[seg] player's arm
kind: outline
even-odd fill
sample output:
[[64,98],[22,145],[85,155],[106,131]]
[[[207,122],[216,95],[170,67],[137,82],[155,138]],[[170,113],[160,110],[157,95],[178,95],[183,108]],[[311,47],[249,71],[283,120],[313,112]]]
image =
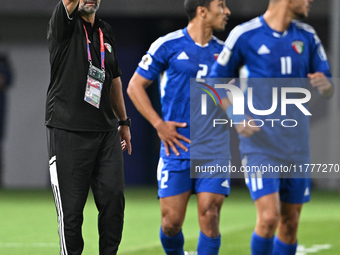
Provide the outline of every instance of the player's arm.
[[308,74],[308,78],[310,78],[310,82],[312,87],[314,87],[318,91],[320,95],[326,98],[330,98],[334,91],[334,88],[327,76],[322,72],[314,72],[316,73],[312,73]]
[[311,40],[311,54],[310,52],[311,60],[310,58],[311,69],[310,73],[306,76],[310,79],[311,86],[315,88],[322,97],[329,98],[333,94],[334,90],[333,83],[332,85],[331,78],[330,68],[327,56],[321,41],[315,31]]
[[179,147],[185,151],[188,151],[188,148],[181,143],[181,140],[190,144],[190,140],[177,132],[177,127],[184,127],[188,124],[171,121],[164,121],[158,114],[153,107],[151,102],[146,92],[146,88],[151,85],[152,81],[146,79],[140,75],[136,71],[130,81],[128,87],[127,92],[130,98],[139,112],[146,118],[157,131],[159,137],[163,142],[165,149],[166,155],[170,155],[170,147],[178,157],[179,153],[175,145],[179,146]]
[[[227,114],[229,121],[232,121],[232,123],[241,123],[236,125],[234,125],[236,130],[238,134],[242,135],[244,137],[249,137],[253,135],[261,130],[261,128],[256,126],[249,126],[249,120],[253,119],[249,116],[245,115],[234,115],[234,107],[232,103],[229,99],[227,93],[219,93],[222,103],[221,107],[226,114]],[[229,81],[228,85],[233,85],[234,87],[235,80],[233,79]]]
[[[116,77],[118,78],[113,79],[111,84],[110,93],[110,97],[112,108],[115,114],[119,121],[123,121],[127,119],[126,109],[125,106],[122,89],[122,85],[120,77]],[[130,128],[126,125],[121,125],[123,126],[119,126],[119,131],[120,139],[126,143],[122,143],[123,150],[127,149],[130,156],[132,149],[131,144],[130,140],[131,140]]]
[[79,0],[60,0],[56,6],[53,12],[50,20],[48,24],[47,37],[51,48],[57,44],[61,43],[68,39],[73,32],[75,27],[74,25],[76,20],[73,18],[75,13],[76,13],[76,9],[79,3]]
[[244,124],[241,123],[235,126],[235,128],[238,134],[242,135],[244,137],[249,137],[253,135],[261,130],[261,128],[256,126],[250,126],[248,125],[248,121],[252,119],[251,117],[245,115],[243,116],[237,116],[233,115],[233,106],[229,100],[228,97],[225,97],[221,99],[222,103],[222,109],[226,112],[229,119],[229,121],[233,120],[233,123],[240,122],[244,122]]
[[62,0],[64,4],[64,5],[66,8],[69,15],[72,14],[77,7],[78,6],[79,0]]
[[261,128],[256,126],[249,126],[248,121],[253,119],[249,117],[248,115],[244,126],[242,123],[237,125],[235,128],[238,134],[242,135],[244,138],[249,137],[255,134],[260,131],[261,131]]
[[[238,77],[239,68],[243,65],[244,54],[243,50],[247,48],[248,40],[241,40],[240,37],[241,34],[237,32],[239,26],[238,26],[232,30],[228,37],[226,41],[223,49],[218,58],[213,65],[210,72],[208,77],[212,78],[231,77]],[[228,97],[222,97],[222,108],[226,113],[230,121],[234,123],[242,122],[234,127],[238,133],[244,137],[248,137],[253,135],[261,130],[259,127],[252,127],[248,125],[248,121],[252,119],[248,116],[244,115],[233,115],[233,106]],[[237,43],[233,43],[236,37]],[[230,82],[232,83],[235,81],[231,80]]]

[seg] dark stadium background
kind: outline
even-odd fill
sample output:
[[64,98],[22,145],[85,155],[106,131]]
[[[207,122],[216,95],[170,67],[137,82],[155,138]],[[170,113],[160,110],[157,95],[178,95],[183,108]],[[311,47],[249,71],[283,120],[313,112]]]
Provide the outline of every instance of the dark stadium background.
[[[12,60],[15,77],[13,88],[9,93],[10,102],[7,130],[7,136],[5,142],[5,187],[49,187],[47,165],[46,138],[43,124],[45,95],[47,89],[49,76],[46,34],[46,25],[53,9],[58,0],[50,1],[35,1],[28,4],[23,0],[3,3],[0,12],[0,34],[5,49]],[[151,44],[160,36],[186,26],[187,20],[182,5],[183,1],[157,0],[131,0],[115,1],[103,0],[98,16],[111,24],[115,35],[118,59],[123,73],[122,78],[126,105],[128,114],[132,119],[132,136],[133,152],[130,157],[125,152],[125,173],[127,185],[156,185],[156,170],[158,159],[159,140],[156,133],[149,123],[137,112],[126,94],[127,85],[139,61]],[[243,22],[261,14],[266,8],[268,0],[244,0],[234,1],[226,0],[227,4],[232,13],[225,31],[214,34],[224,41],[231,29]],[[315,0],[308,22],[315,28],[329,55],[331,45],[330,36],[330,26],[331,0]],[[330,102],[320,99],[311,101],[312,125],[327,118]],[[232,144],[233,164],[240,165],[237,147],[238,141],[232,129]],[[159,110],[158,86],[151,86],[148,90],[155,107]],[[328,148],[321,148],[315,152],[312,151],[312,156],[315,160],[324,159],[322,153]],[[38,60],[43,59],[45,63],[35,63],[30,54],[34,55]],[[327,134],[321,133],[319,136],[323,141]],[[244,180],[235,179],[236,185]],[[316,140],[317,146],[323,146]],[[29,53],[30,48],[35,51]]]

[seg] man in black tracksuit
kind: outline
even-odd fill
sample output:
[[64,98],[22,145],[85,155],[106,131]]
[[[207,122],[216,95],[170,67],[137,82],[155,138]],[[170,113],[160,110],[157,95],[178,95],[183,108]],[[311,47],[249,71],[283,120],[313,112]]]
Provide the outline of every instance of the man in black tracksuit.
[[[83,217],[83,211],[90,186],[99,212],[98,221],[100,255],[116,254],[121,239],[124,213],[124,189],[123,158],[122,151],[127,150],[131,154],[130,133],[130,120],[126,114],[120,77],[121,73],[115,53],[115,45],[111,27],[106,23],[95,16],[101,0],[60,0],[53,13],[48,26],[48,41],[50,54],[51,78],[47,94],[46,109],[46,121],[49,149],[51,182],[58,214],[60,245],[60,255],[77,255],[82,253],[84,244],[81,232]],[[117,118],[119,127],[117,129]]]

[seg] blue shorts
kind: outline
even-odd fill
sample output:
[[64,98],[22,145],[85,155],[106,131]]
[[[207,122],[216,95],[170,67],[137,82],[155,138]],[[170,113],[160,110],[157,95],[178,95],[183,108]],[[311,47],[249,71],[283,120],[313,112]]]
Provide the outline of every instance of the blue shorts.
[[[207,192],[221,194],[228,196],[230,191],[230,178],[190,178],[190,159],[169,159],[161,157],[159,160],[157,173],[158,187],[158,195],[160,198],[177,195],[181,194],[190,190],[194,193]],[[210,163],[223,165],[225,160],[211,160]]]
[[[245,181],[253,201],[263,196],[277,192],[279,192],[280,200],[287,203],[298,204],[305,203],[310,200],[311,182],[311,178],[296,178],[297,176],[284,172],[287,171],[293,172],[293,165],[302,166],[310,164],[309,157],[296,159],[295,162],[278,159],[268,155],[262,154],[249,154],[244,156],[242,163],[243,167],[247,167],[245,173]],[[263,171],[265,166],[267,171]],[[278,171],[273,171],[274,168]],[[269,168],[272,172],[268,171]],[[262,172],[259,170],[262,169]]]

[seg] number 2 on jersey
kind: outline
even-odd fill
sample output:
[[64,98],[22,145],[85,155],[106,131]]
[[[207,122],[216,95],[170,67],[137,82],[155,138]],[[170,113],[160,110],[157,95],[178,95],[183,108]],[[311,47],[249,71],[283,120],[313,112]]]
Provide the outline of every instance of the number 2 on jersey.
[[196,77],[197,78],[199,79],[207,75],[208,73],[208,66],[204,64],[199,64],[199,67],[202,69],[198,70]]

